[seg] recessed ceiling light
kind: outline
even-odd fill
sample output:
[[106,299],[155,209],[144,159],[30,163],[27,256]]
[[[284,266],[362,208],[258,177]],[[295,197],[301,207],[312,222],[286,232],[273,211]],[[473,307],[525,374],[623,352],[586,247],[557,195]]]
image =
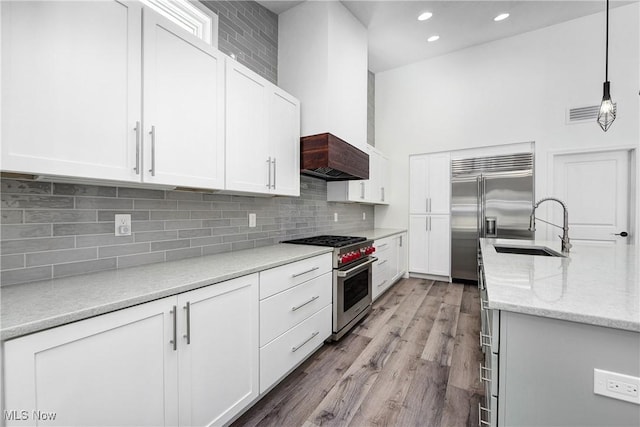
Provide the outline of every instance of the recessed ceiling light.
[[429,42],[437,41],[440,38],[439,35],[434,35],[430,37],[426,40]]
[[509,17],[511,15],[508,13],[502,13],[498,15],[494,18],[494,21],[501,21]]
[[433,14],[430,12],[423,12],[418,16],[418,20],[420,21],[424,21],[427,20],[432,17]]

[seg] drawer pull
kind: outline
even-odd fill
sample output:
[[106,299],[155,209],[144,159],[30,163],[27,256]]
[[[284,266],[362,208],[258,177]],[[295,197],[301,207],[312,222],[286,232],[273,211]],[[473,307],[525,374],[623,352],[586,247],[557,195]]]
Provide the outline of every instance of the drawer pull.
[[491,415],[491,410],[486,408],[482,407],[480,403],[478,403],[478,426],[480,427],[486,425],[491,425],[490,421],[485,421],[482,416],[483,411],[487,413],[489,420]]
[[487,334],[482,334],[484,333],[480,332],[480,347],[487,347],[490,349],[492,345],[492,336]]
[[313,297],[309,300],[297,306],[292,307],[292,311],[296,311],[306,305],[311,303],[319,298],[319,295]]
[[486,300],[481,300],[481,310],[489,310],[488,303],[488,301]]
[[303,342],[297,346],[292,347],[292,352],[295,352],[302,347],[307,343],[317,336],[319,333],[319,331],[315,331],[317,332],[312,333],[310,337],[308,338]]
[[379,244],[378,249],[383,249],[381,248],[385,247],[389,245],[386,243],[381,245],[380,246]]
[[380,287],[386,284],[387,282],[387,280],[385,280],[379,284],[378,287]]
[[[484,382],[490,383],[491,381],[490,374],[491,376],[491,368],[487,368],[483,366],[482,367],[482,363],[479,363],[479,376],[481,383],[486,383]],[[485,373],[488,373],[489,376],[485,377]]]
[[387,259],[384,260],[380,262],[379,263],[378,265],[380,266],[384,264],[389,260]]
[[310,269],[299,273],[293,274],[292,273],[292,278],[295,278],[300,276],[314,271],[319,269],[319,267],[317,266]]

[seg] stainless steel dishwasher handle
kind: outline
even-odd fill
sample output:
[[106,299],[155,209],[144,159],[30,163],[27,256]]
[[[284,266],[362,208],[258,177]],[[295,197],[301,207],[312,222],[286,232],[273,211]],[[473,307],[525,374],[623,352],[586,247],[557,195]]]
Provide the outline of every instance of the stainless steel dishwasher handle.
[[379,259],[375,257],[371,257],[371,259],[357,266],[345,271],[339,271],[336,273],[338,278],[339,277],[343,278],[355,272],[363,269]]

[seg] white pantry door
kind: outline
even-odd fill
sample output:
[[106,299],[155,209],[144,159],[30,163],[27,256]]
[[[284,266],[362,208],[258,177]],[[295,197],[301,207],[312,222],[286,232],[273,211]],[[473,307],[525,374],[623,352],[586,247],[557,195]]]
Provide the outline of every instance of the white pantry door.
[[[569,218],[569,236],[572,241],[624,244],[629,243],[630,237],[615,235],[628,231],[629,209],[629,150],[616,150],[599,152],[557,155],[554,160],[554,195],[567,203]],[[553,207],[553,223],[562,225],[562,210]],[[554,228],[552,236],[562,232]]]

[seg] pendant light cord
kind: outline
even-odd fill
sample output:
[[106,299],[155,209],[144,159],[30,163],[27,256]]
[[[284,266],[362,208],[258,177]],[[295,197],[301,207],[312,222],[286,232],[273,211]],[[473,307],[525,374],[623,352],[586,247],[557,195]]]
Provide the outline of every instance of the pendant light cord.
[[606,45],[605,66],[605,81],[608,81],[608,50],[609,28],[609,0],[606,0]]

